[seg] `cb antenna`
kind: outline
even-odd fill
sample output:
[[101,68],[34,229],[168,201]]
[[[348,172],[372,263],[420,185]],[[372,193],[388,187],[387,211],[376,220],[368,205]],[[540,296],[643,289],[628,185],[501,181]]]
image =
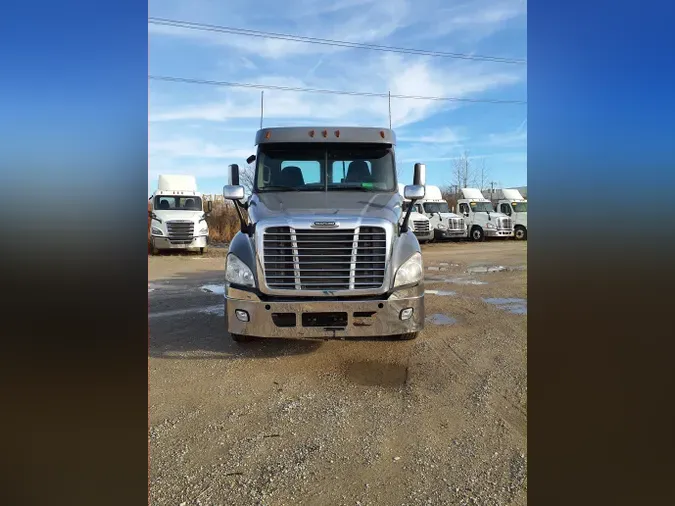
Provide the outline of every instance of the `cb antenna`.
[[391,93],[389,89],[388,95],[388,99],[389,115],[389,128],[391,131],[392,126],[391,113]]
[[262,129],[263,125],[264,105],[264,90],[262,90],[261,93],[260,112],[260,129]]

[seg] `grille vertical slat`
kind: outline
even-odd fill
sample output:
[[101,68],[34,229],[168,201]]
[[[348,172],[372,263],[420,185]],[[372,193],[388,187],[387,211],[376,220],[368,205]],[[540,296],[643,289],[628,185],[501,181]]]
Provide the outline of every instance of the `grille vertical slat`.
[[376,288],[382,287],[384,280],[386,252],[386,233],[382,227],[363,227],[352,229],[326,230],[299,230],[284,226],[267,228],[263,234],[264,272],[267,286],[272,289],[291,290],[342,290]]
[[169,240],[173,243],[179,244],[182,243],[191,243],[194,237],[194,222],[185,220],[186,221],[167,221],[167,229]]

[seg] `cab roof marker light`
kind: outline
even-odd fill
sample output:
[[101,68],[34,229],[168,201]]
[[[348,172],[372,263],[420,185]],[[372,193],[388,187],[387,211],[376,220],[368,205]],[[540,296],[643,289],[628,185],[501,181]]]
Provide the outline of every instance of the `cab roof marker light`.
[[340,131],[338,130],[335,131],[335,135],[338,139],[340,135]]
[[314,129],[309,131],[309,135],[312,139],[314,137],[315,133]]
[[265,138],[268,139],[270,139],[271,135],[271,132],[268,130],[265,134]]
[[327,130],[323,130],[322,132],[322,136],[325,138],[326,138],[328,133]]

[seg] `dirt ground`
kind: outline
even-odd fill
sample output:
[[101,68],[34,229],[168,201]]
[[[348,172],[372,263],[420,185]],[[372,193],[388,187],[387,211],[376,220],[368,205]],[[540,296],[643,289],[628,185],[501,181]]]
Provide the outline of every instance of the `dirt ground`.
[[483,243],[445,243],[424,245],[426,328],[415,341],[261,341],[239,345],[231,341],[224,328],[222,296],[224,249],[213,249],[204,258],[194,255],[169,255],[149,258],[150,505],[441,505],[525,505],[527,492],[527,324],[527,242],[491,241]]

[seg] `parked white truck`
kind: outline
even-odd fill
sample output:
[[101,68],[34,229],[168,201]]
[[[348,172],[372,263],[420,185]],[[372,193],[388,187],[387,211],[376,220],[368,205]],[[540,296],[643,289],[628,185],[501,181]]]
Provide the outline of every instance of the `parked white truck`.
[[[404,218],[405,213],[412,203],[412,209],[410,216],[410,227],[414,234],[422,244],[423,243],[428,242],[434,239],[434,232],[431,226],[429,218],[425,216],[422,208],[416,201],[414,204],[408,199],[403,199],[402,208],[403,213],[401,217],[401,223]],[[399,194],[404,198],[404,191],[405,185],[399,183]]]
[[479,189],[471,188],[461,188],[461,197],[458,201],[459,212],[464,216],[469,236],[474,241],[483,241],[485,237],[498,238],[507,238],[514,237],[513,220],[506,215],[495,211],[490,200],[484,197]]
[[[395,157],[395,135],[391,129],[370,128],[284,127],[260,129],[256,135],[257,152],[246,160],[250,164],[255,163],[254,182],[246,219],[241,209],[245,188],[239,184],[239,166],[230,165],[228,185],[223,188],[223,197],[233,201],[239,214],[240,228],[229,245],[225,269],[225,325],[230,336],[236,343],[256,338],[330,338],[395,336],[413,340],[424,327],[424,268],[419,242],[408,226],[411,212],[406,212],[401,223],[403,197],[398,192]],[[412,184],[404,188],[404,196],[413,202],[424,197],[424,164],[415,164]]]
[[151,218],[151,238],[152,254],[158,254],[160,250],[181,249],[202,253],[207,249],[209,231],[205,216],[212,210],[212,201],[207,201],[207,212],[204,211],[202,194],[197,191],[197,184],[194,176],[184,175],[160,175],[157,189],[150,198],[149,214]]
[[484,196],[491,200],[495,210],[512,218],[514,225],[514,237],[518,240],[527,240],[527,201],[517,189],[498,189],[496,190],[489,190],[484,192]]
[[416,204],[420,207],[422,213],[429,219],[432,235],[435,240],[451,238],[466,238],[468,233],[465,219],[451,211],[447,202],[442,198],[442,194],[439,187],[430,185],[425,185],[425,197]]

